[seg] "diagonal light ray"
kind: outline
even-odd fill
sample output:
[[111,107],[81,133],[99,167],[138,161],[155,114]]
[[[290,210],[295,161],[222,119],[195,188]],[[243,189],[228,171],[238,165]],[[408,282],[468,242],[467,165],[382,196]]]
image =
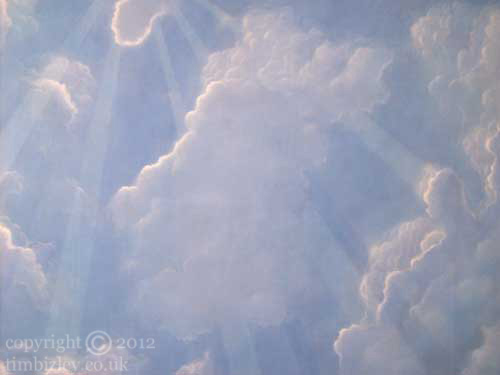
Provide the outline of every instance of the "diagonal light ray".
[[168,93],[169,99],[173,113],[177,132],[177,138],[180,138],[185,132],[184,120],[183,119],[186,112],[186,106],[182,97],[179,84],[176,79],[171,60],[171,55],[163,35],[161,27],[155,27],[153,32],[155,37],[164,73],[168,88]]
[[[76,30],[65,38],[62,49],[65,51],[72,49],[81,45],[90,31],[95,25],[97,18],[103,10],[103,5],[106,3],[94,0],[87,10],[83,17],[82,16]],[[39,217],[38,214],[53,203],[43,197],[36,206],[35,210],[36,214],[32,217]],[[65,68],[61,73],[61,77],[65,74],[66,70]]]
[[[426,167],[426,163],[417,157],[390,134],[365,115],[360,115],[344,119],[350,130],[356,134],[367,149],[376,155],[413,191],[416,196],[420,194],[419,189],[419,181]],[[321,188],[321,184],[311,184],[315,188],[312,192],[313,201],[324,224],[329,229],[332,236],[350,261],[355,271],[360,275],[366,267],[365,258],[368,244],[364,240],[360,233],[356,230],[356,226],[335,208],[335,203],[331,202],[325,206],[325,202],[329,202],[329,194]]]
[[[12,168],[21,150],[32,131],[36,122],[47,106],[50,101],[49,97],[43,93],[31,89],[26,95],[5,126],[0,129],[0,175]],[[85,36],[94,24],[98,14],[102,7],[102,2],[94,0],[82,21],[71,35],[66,40],[64,44],[65,48],[78,48],[83,41]],[[67,69],[63,69],[52,77],[57,81],[61,80]],[[2,67],[1,75],[5,74],[4,69],[4,54],[0,47],[0,63]],[[0,92],[0,96],[3,98],[3,92]],[[47,75],[42,71],[42,76]]]
[[106,2],[97,0],[93,0],[86,13],[81,19],[76,30],[72,34],[68,35],[63,44],[63,50],[70,50],[74,48],[81,45],[89,33],[95,25],[98,17],[102,12]]
[[183,33],[187,39],[190,44],[193,51],[198,60],[201,62],[205,61],[208,55],[208,51],[203,42],[196,32],[187,20],[179,7],[177,7],[173,13],[175,19],[180,29]]
[[[13,111],[11,116],[0,129],[0,175],[12,168],[38,120],[49,104],[51,99],[50,96],[38,90],[30,89],[21,101],[19,106]],[[85,37],[94,25],[98,15],[102,8],[103,1],[94,0],[87,12],[79,24],[74,27],[66,39],[63,46],[65,50],[79,48]],[[6,64],[6,51],[0,47],[0,79],[3,83],[6,74],[5,70]],[[4,98],[5,92],[0,88],[0,118],[2,121],[5,117]],[[56,73],[51,71],[53,80],[60,81],[66,73],[67,68],[64,68]],[[77,228],[80,217],[75,217],[69,225],[71,229]],[[75,203],[73,208],[78,209],[81,202],[75,196]],[[45,70],[41,72],[41,76],[45,76],[48,72]]]
[[222,343],[224,354],[227,359],[229,368],[229,373],[243,375],[258,375],[262,373],[257,356],[254,343],[254,336],[251,329],[243,322],[239,322],[232,325],[227,325],[220,327]]
[[17,158],[21,150],[32,131],[38,119],[50,101],[50,97],[43,93],[31,90],[24,99],[21,104],[4,127],[0,131],[0,175],[11,169]]
[[[79,335],[83,302],[88,283],[89,271],[94,248],[94,241],[99,209],[98,204],[103,173],[104,163],[109,140],[113,101],[115,95],[118,79],[121,48],[114,44],[107,57],[105,70],[103,76],[107,78],[102,84],[98,98],[94,115],[90,127],[90,133],[86,147],[81,172],[81,182],[88,194],[95,199],[96,203],[89,208],[82,205],[86,202],[75,195],[72,209],[73,215],[70,220],[59,264],[59,270],[54,294],[50,320],[47,332],[51,334],[55,333]],[[83,224],[83,212],[90,218],[91,226]],[[56,302],[65,301],[67,305],[61,306]]]
[[204,8],[213,14],[216,19],[223,25],[227,26],[231,29],[235,31],[239,29],[239,24],[234,16],[231,15],[215,4],[214,4],[208,0],[193,0]]
[[416,156],[393,136],[373,121],[366,118],[362,119],[358,122],[362,125],[352,127],[368,149],[377,155],[409,186],[413,188],[413,191],[417,192],[419,180],[426,166],[425,162]]

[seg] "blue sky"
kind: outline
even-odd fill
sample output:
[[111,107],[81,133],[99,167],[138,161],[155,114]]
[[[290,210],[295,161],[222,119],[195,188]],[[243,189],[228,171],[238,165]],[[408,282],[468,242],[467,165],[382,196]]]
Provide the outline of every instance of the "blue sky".
[[[74,0],[0,0],[0,375],[27,373],[50,375],[133,373],[188,375],[328,374],[493,375],[500,371],[499,217],[500,89],[500,7],[493,1],[369,0]],[[28,348],[29,344],[62,337],[82,338],[86,346],[79,348]],[[21,360],[35,361],[42,359],[72,361],[80,366],[47,366],[27,371],[17,368]],[[118,361],[128,363],[119,371],[105,366]],[[84,368],[90,362],[104,367]]]

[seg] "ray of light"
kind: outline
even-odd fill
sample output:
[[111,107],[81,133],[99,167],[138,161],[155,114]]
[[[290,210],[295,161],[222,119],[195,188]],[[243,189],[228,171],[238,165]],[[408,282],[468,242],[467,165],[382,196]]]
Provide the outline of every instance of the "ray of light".
[[232,325],[230,324],[220,328],[222,343],[222,347],[229,366],[228,372],[232,374],[247,375],[257,375],[262,373],[258,359],[254,341],[254,335],[251,328],[246,326],[244,322],[239,322]]
[[358,121],[364,125],[354,127],[355,131],[368,149],[376,154],[408,185],[412,187],[415,192],[418,192],[419,180],[426,167],[426,163],[416,156],[410,151],[393,136],[373,121],[365,119]]
[[[349,131],[354,131],[366,148],[377,156],[413,191],[416,196],[420,196],[420,180],[425,171],[427,164],[417,157],[389,133],[364,114],[360,114],[353,117],[348,117],[343,119],[348,126]],[[353,267],[353,273],[362,274],[366,266],[365,254],[368,245],[358,231],[355,224],[349,221],[347,217],[336,209],[335,201],[331,201],[330,194],[322,188],[322,184],[314,183],[311,197],[325,226],[330,232],[337,245],[336,247],[344,252]]]
[[236,18],[225,11],[220,7],[213,3],[208,0],[194,0],[201,6],[213,14],[218,21],[223,25],[227,26],[235,31],[239,29],[239,26]]
[[[54,293],[51,317],[47,331],[49,333],[69,334],[78,335],[80,331],[82,309],[87,286],[91,261],[94,249],[95,231],[98,220],[99,209],[98,204],[103,173],[104,163],[109,140],[112,114],[112,108],[118,80],[121,51],[119,46],[114,45],[108,54],[103,75],[106,79],[101,86],[94,114],[89,131],[90,132],[84,155],[81,172],[81,183],[86,189],[86,193],[97,201],[90,207],[84,207],[85,202],[79,194],[75,194],[72,210],[73,215],[70,219],[59,263],[58,279]],[[90,219],[90,225],[83,223],[84,216]],[[59,305],[60,301],[65,301],[66,305]]]
[[[45,109],[50,101],[51,97],[45,93],[31,89],[18,108],[4,127],[0,130],[0,175],[5,172],[11,169],[17,158],[21,150],[32,131],[38,119]],[[60,75],[62,76],[62,71]]]
[[203,42],[186,18],[178,6],[173,13],[175,19],[180,29],[183,33],[187,39],[191,46],[195,55],[200,62],[204,62],[208,54],[208,51]]
[[69,35],[68,35],[63,44],[63,50],[69,50],[81,45],[89,33],[95,25],[98,17],[102,13],[105,3],[104,1],[94,0],[88,9],[86,13],[81,19],[75,31]]
[[160,27],[156,27],[154,30],[154,37],[155,37],[164,73],[168,88],[168,93],[169,99],[173,113],[178,139],[185,132],[185,128],[183,119],[186,112],[186,106],[182,98],[179,85],[175,77],[175,74],[173,69],[169,50]]
[[[32,131],[35,125],[37,120],[50,102],[50,96],[45,93],[35,90],[30,89],[10,118],[7,122],[5,126],[0,129],[0,175],[11,168],[15,162],[21,150]],[[102,1],[94,0],[82,21],[64,43],[65,47],[78,48],[83,41],[85,36],[94,24],[99,12],[102,8]],[[56,82],[61,80],[66,72],[66,69],[63,69],[56,74],[52,74],[52,80]],[[4,55],[2,52],[0,64],[4,67]],[[41,77],[46,76],[46,71],[42,71]],[[5,74],[2,69],[2,74]]]

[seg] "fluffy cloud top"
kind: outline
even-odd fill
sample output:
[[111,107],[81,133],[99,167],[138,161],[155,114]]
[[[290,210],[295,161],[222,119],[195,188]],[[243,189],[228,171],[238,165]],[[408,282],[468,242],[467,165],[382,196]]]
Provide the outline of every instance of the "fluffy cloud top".
[[341,367],[344,373],[351,371],[361,374],[383,374],[396,362],[399,372],[408,374],[459,373],[466,370],[468,355],[480,346],[482,331],[489,332],[490,326],[496,324],[498,307],[492,287],[498,282],[496,274],[485,269],[487,262],[482,253],[487,252],[491,268],[496,266],[500,258],[488,245],[496,237],[486,240],[480,238],[488,223],[477,222],[465,203],[461,182],[451,170],[439,170],[430,178],[423,199],[426,203],[428,215],[409,223],[405,223],[392,233],[384,243],[372,249],[369,269],[363,280],[361,291],[370,314],[366,321],[342,331],[334,346],[341,359]]
[[[47,302],[48,293],[47,288],[47,280],[34,252],[31,248],[17,246],[13,243],[12,232],[5,225],[0,225],[0,256],[1,260],[0,269],[0,277],[2,281],[2,306],[6,310],[2,310],[3,319],[9,312],[14,312],[18,309],[34,308],[38,309],[42,308]],[[23,300],[22,294],[27,295],[33,306],[20,306],[15,303]],[[7,299],[10,302],[4,307],[4,304]]]
[[122,46],[137,46],[143,43],[149,37],[156,19],[169,13],[175,5],[177,0],[120,0],[116,2],[111,27],[116,43]]
[[253,13],[244,18],[244,37],[235,47],[211,56],[204,72],[205,89],[198,99],[194,110],[186,116],[187,132],[172,152],[142,170],[134,186],[122,188],[115,196],[111,207],[117,227],[128,233],[136,253],[127,265],[140,281],[135,291],[135,310],[149,321],[158,322],[180,336],[190,335],[233,322],[246,322],[267,326],[281,323],[287,317],[289,305],[306,299],[316,280],[307,265],[308,252],[327,248],[335,255],[336,267],[352,270],[352,265],[334,244],[331,235],[309,199],[309,183],[304,172],[322,163],[325,157],[322,123],[314,121],[314,114],[325,114],[332,122],[345,114],[366,110],[385,98],[386,92],[378,77],[390,59],[388,51],[364,46],[334,45],[315,30],[304,31],[297,27],[291,14],[285,12],[274,14]]
[[[449,119],[450,131],[462,137],[467,155],[484,183],[485,200],[480,207],[470,209],[462,178],[450,169],[432,168],[423,181],[422,200],[426,207],[426,214],[412,221],[402,224],[387,236],[386,240],[371,249],[369,267],[363,278],[360,290],[368,314],[365,320],[341,331],[335,343],[335,349],[341,359],[341,374],[385,374],[391,372],[411,374],[486,374],[498,372],[498,331],[500,305],[497,287],[500,256],[497,245],[499,205],[497,198],[498,190],[499,120],[497,111],[498,71],[497,44],[500,34],[498,10],[494,8],[477,9],[460,4],[432,9],[429,14],[416,21],[411,31],[415,47],[421,54],[430,74],[429,92],[437,101],[444,117]],[[459,116],[453,114],[458,110]]]
[[54,80],[48,79],[39,79],[34,82],[34,87],[39,90],[54,98],[58,102],[61,107],[69,113],[72,119],[78,112],[77,108],[66,85]]
[[94,86],[94,79],[90,71],[89,67],[77,61],[73,61],[61,56],[58,56],[51,59],[41,72],[35,77],[32,88],[56,103],[47,105],[47,106],[59,108],[70,116],[66,122],[74,120],[79,111],[79,107],[85,106],[90,100],[90,96]]

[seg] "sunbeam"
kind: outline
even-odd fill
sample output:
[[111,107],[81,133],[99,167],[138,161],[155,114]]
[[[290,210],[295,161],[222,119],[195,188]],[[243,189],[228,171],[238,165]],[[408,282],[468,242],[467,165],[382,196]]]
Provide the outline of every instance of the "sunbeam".
[[476,0],[404,0],[395,8],[392,0],[311,1],[289,0],[0,0],[0,375],[146,374],[151,375],[380,374],[500,374],[500,251],[500,89],[500,6]]
[[213,15],[222,25],[227,26],[234,31],[240,30],[239,24],[236,18],[225,11],[220,7],[213,3],[208,0],[194,0],[201,6],[212,13]]
[[403,145],[395,138],[381,127],[363,115],[350,125],[357,123],[361,125],[351,126],[369,150],[373,152],[381,158],[408,186],[412,187],[415,192],[418,193],[418,182],[422,175],[427,164],[416,156]]
[[[83,201],[80,195],[74,197],[72,216],[69,222],[59,264],[58,281],[54,292],[50,323],[47,332],[53,332],[78,335],[80,330],[82,306],[87,286],[90,267],[94,247],[95,231],[98,220],[98,205],[101,187],[103,169],[109,140],[112,114],[112,108],[118,80],[121,51],[120,46],[113,46],[108,53],[104,74],[107,79],[103,82],[99,93],[93,118],[89,130],[90,134],[84,155],[81,172],[81,183],[86,188],[86,192],[96,203],[90,207],[82,207]],[[90,226],[83,222],[84,212],[90,220]]]
[[[21,150],[32,131],[36,121],[47,107],[51,99],[49,95],[40,90],[36,90],[30,89],[28,93],[6,124],[0,131],[0,175],[4,172],[9,170],[15,162]],[[97,17],[102,8],[102,2],[94,0],[82,21],[66,39],[63,45],[64,49],[75,48],[79,48],[88,32],[94,25]],[[51,80],[57,84],[66,72],[65,68],[52,75]],[[5,65],[3,60],[4,57],[2,48],[0,48],[0,54],[2,69]],[[44,77],[47,71],[42,71],[40,76]],[[4,74],[3,69],[0,73]],[[0,96],[3,96],[3,91]]]
[[63,50],[70,50],[76,46],[80,46],[83,42],[89,33],[95,25],[97,19],[102,12],[106,4],[102,1],[97,0],[93,0],[86,13],[81,19],[74,33],[71,33],[65,40],[63,44]]
[[173,13],[175,19],[180,29],[183,33],[187,39],[190,44],[193,51],[199,62],[205,61],[208,55],[208,51],[206,47],[203,42],[194,29],[190,24],[179,7],[177,7]]
[[259,363],[256,351],[254,335],[251,328],[243,322],[235,326],[223,327],[221,330],[221,336],[224,353],[227,359],[229,368],[229,373],[245,375],[258,375],[262,373]]
[[159,56],[161,60],[163,70],[168,88],[168,95],[171,107],[173,112],[177,134],[178,139],[185,131],[184,121],[183,119],[186,112],[186,106],[182,97],[180,90],[172,65],[169,49],[165,41],[162,30],[159,26],[154,29],[154,35],[158,49]]
[[[5,172],[11,169],[17,158],[21,150],[32,131],[35,125],[37,120],[46,108],[51,99],[48,94],[35,90],[31,90],[24,99],[21,104],[4,127],[0,130],[0,175]],[[59,76],[62,77],[64,73],[62,71]]]

